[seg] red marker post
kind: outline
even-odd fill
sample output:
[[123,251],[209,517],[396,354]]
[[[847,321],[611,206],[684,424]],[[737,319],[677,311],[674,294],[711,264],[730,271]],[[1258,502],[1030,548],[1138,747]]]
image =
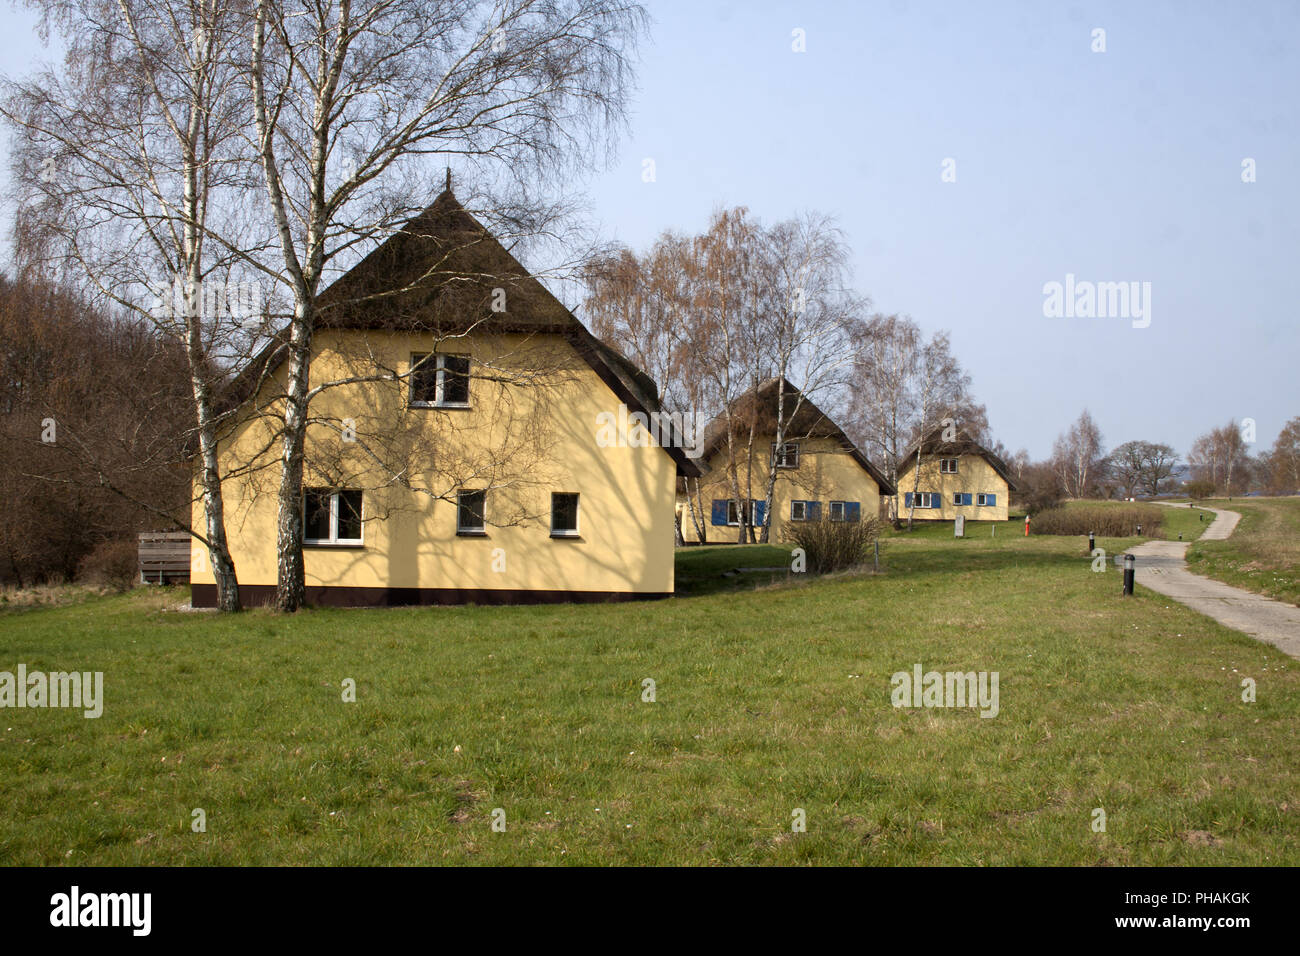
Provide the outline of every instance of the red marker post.
[[1025,536],[1029,536],[1030,532],[1030,516],[1026,514],[1025,523],[1025,528],[1024,532]]

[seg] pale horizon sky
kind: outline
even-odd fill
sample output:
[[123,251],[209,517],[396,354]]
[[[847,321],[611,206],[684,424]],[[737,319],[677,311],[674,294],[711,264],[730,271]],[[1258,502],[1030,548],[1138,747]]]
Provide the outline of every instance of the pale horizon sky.
[[[612,168],[580,187],[605,235],[642,250],[663,230],[699,231],[717,206],[745,205],[767,222],[812,209],[835,216],[853,251],[854,284],[881,312],[910,314],[925,330],[947,329],[997,436],[1012,451],[1024,446],[1036,460],[1087,406],[1110,447],[1138,438],[1169,442],[1184,456],[1196,436],[1231,419],[1257,421],[1257,451],[1270,446],[1285,420],[1300,415],[1295,359],[1300,353],[1300,325],[1288,287],[1300,261],[1300,3],[1226,3],[831,3],[647,0],[654,21],[626,134]],[[1069,276],[1082,281],[1150,283],[1150,325],[1140,329],[1127,318],[1046,318],[1043,287]],[[29,13],[9,7],[0,12],[0,73],[16,77],[44,57]],[[1242,182],[1242,161],[1255,161],[1257,182]],[[1095,28],[1105,29],[1106,52],[1092,52]],[[956,182],[941,181],[945,159],[955,161]],[[646,158],[655,162],[656,182],[641,181]],[[794,30],[804,30],[806,52],[792,50]]]

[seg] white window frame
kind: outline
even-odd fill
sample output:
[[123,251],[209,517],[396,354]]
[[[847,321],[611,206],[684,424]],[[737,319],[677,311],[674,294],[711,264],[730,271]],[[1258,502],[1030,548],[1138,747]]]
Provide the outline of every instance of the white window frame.
[[[799,468],[800,448],[799,442],[786,442],[779,446],[773,441],[771,448],[776,467],[782,469],[795,469]],[[792,453],[793,455],[793,464],[788,463]]]
[[[958,474],[958,458],[940,458],[940,474]],[[951,469],[947,466],[951,462]]]
[[[808,502],[803,500],[792,500],[790,503],[790,521],[800,521],[800,522],[809,520],[807,516],[807,508]],[[797,516],[795,512],[795,506],[800,506],[801,512]]]
[[987,506],[987,493],[977,493],[976,496],[975,502],[977,506]]
[[341,545],[353,546],[364,544],[365,511],[365,494],[361,492],[361,538],[338,538],[338,522],[340,493],[360,491],[362,489],[340,489],[330,492],[329,496],[330,504],[330,537],[325,539],[317,538],[308,538],[305,531],[306,519],[305,507],[307,493],[323,490],[316,488],[304,488],[303,507],[303,515],[304,527],[303,544],[320,546]]
[[[831,521],[846,521],[846,502],[842,500],[833,500],[829,502],[828,511],[828,519]],[[838,507],[838,517],[837,514],[837,505]]]
[[[458,535],[469,536],[486,536],[486,489],[458,489],[456,501],[456,530]],[[478,494],[483,495],[482,522],[477,528],[461,525],[462,509],[461,499],[463,495]]]
[[[550,533],[552,537],[563,538],[569,538],[580,537],[580,526],[581,502],[580,493],[570,492],[552,492],[551,525]],[[556,529],[555,524],[555,495],[570,495],[575,499],[574,506],[574,527],[570,529]]]
[[[741,502],[737,499],[727,499],[727,526],[738,527],[742,524],[740,519],[743,513],[741,509]],[[733,507],[736,515],[735,521],[733,519]]]
[[[466,354],[437,352],[439,353],[413,353],[412,358],[412,369],[417,365],[427,366],[432,358],[435,376],[434,401],[417,400],[412,396],[409,401],[410,407],[437,408],[471,408],[471,403],[468,399],[464,402],[448,402],[443,399],[447,357],[470,361],[470,356]],[[467,369],[466,373],[467,392],[469,389],[469,375]]]
[[964,493],[960,492],[954,492],[952,504],[956,507],[964,506],[962,500]]

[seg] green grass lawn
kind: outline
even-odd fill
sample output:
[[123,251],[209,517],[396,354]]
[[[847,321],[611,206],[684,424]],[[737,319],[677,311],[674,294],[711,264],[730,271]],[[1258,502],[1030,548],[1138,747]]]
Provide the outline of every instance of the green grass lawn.
[[1187,559],[1190,571],[1300,606],[1300,498],[1237,498],[1230,501],[1221,499],[1207,502],[1211,506],[1237,511],[1242,516],[1232,536],[1228,540],[1198,542],[1188,549]]
[[[288,618],[261,611],[230,617],[170,610],[184,592],[147,590],[66,607],[0,612],[0,670],[103,670],[106,708],[96,721],[65,710],[0,710],[0,862],[8,864],[1300,864],[1299,750],[1300,668],[1283,654],[1146,591],[1124,600],[1118,571],[1091,572],[1085,541],[1021,535],[1010,524],[958,541],[943,527],[883,540],[883,574],[761,585],[721,570],[780,563],[784,548],[687,549],[679,555],[688,596],[660,602],[577,606],[307,611]],[[999,672],[1001,712],[990,720],[969,709],[894,709],[889,677],[918,663],[926,669]],[[1258,681],[1258,703],[1241,702],[1241,679]],[[207,832],[191,832],[193,809],[206,810]],[[356,680],[357,702],[341,701],[343,679]],[[795,808],[806,811],[807,832],[790,831]],[[492,832],[493,808],[505,810],[506,832]],[[656,702],[642,702],[644,679],[656,681]],[[1107,814],[1106,832],[1091,829],[1097,807]],[[1112,553],[1133,541],[1099,540]]]

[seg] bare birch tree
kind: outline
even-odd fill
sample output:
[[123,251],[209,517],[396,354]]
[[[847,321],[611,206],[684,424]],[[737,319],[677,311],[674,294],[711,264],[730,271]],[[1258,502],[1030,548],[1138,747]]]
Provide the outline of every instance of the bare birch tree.
[[1237,423],[1230,420],[1226,425],[1214,429],[1196,439],[1188,456],[1188,461],[1195,478],[1210,481],[1216,489],[1229,496],[1242,484],[1241,476],[1249,467],[1248,449]]
[[[927,340],[915,322],[906,317],[878,315],[854,325],[855,362],[850,411],[851,429],[882,462],[887,476],[900,490],[905,476],[899,473],[910,446],[917,446],[941,425],[965,431],[973,437],[988,429],[982,406],[976,405],[971,398],[970,379],[953,353],[948,332],[936,332]],[[922,455],[918,452],[912,474],[912,505],[908,516],[909,528],[914,519]],[[891,519],[898,522],[897,503],[891,499]]]
[[1101,477],[1105,452],[1101,431],[1085,408],[1076,422],[1055,441],[1053,449],[1052,463],[1067,497],[1082,498],[1091,495],[1097,482]]
[[294,611],[304,600],[301,497],[304,448],[309,416],[309,367],[322,281],[336,259],[392,230],[412,215],[411,198],[430,195],[429,160],[439,156],[485,175],[512,178],[520,184],[557,180],[574,168],[587,164],[622,116],[631,80],[630,59],[645,19],[640,6],[610,0],[503,0],[494,6],[451,0],[335,0],[256,0],[252,12],[250,70],[255,141],[283,262],[282,280],[294,306],[283,338],[287,353],[279,497],[277,607]]
[[246,357],[262,316],[255,247],[240,245],[250,234],[239,197],[251,186],[252,165],[240,153],[239,129],[247,123],[248,100],[244,74],[234,56],[243,17],[239,5],[210,0],[31,0],[67,45],[62,70],[6,83],[0,112],[16,133],[15,167],[22,205],[16,235],[20,262],[27,268],[72,277],[100,299],[152,323],[161,333],[183,344],[189,365],[198,475],[205,517],[203,529],[186,526],[207,548],[222,610],[240,608],[237,578],[227,539],[217,450],[222,417],[216,394],[226,368]]

